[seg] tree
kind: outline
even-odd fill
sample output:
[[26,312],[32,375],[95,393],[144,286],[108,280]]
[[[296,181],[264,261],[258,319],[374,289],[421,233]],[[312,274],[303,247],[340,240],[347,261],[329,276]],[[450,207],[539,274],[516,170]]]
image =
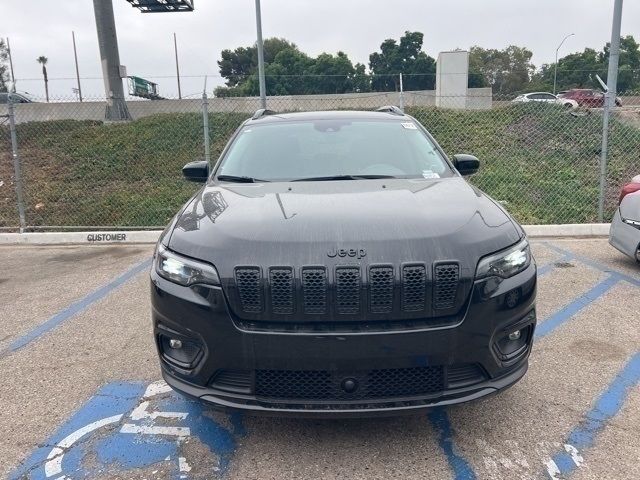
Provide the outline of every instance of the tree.
[[[632,90],[640,89],[640,45],[635,40],[633,36],[629,35],[621,38],[620,43],[619,70],[618,73],[617,90],[622,92]],[[602,58],[605,67],[608,67],[610,46],[610,42],[608,42],[603,49]]]
[[470,48],[469,63],[470,77],[469,82],[470,86],[491,86],[494,93],[513,93],[525,90],[535,71],[535,67],[531,62],[532,52],[526,48],[511,45],[502,50],[494,49],[485,49],[476,45]]
[[[354,91],[369,91],[370,83],[363,64],[354,65],[344,52],[339,52],[335,55],[327,53],[323,53],[314,58],[301,51],[295,44],[285,39],[272,38],[265,40],[265,75],[267,95],[289,95],[343,93]],[[215,92],[215,96],[242,96],[259,94],[259,84],[256,46],[222,51],[222,60],[218,62],[221,75],[227,79],[226,87],[218,87]]]
[[48,58],[44,56],[41,56],[36,59],[38,63],[42,65],[42,70],[44,81],[45,87],[46,101],[49,102],[48,80],[46,65],[48,62]]
[[[599,85],[595,77],[596,74],[604,78],[606,77],[606,68],[603,62],[602,53],[591,48],[587,48],[582,52],[569,54],[562,58],[558,61],[557,76],[557,91],[566,90],[572,88],[582,88],[595,87]],[[541,90],[551,90],[553,87],[553,82],[555,70],[555,63],[541,65],[540,71],[534,77],[533,82]]]
[[[248,47],[239,47],[234,50],[224,49],[221,54],[222,59],[218,63],[221,76],[227,79],[226,85],[229,87],[236,87],[246,81],[249,76],[257,72],[258,68],[258,64],[257,47],[255,45]],[[265,64],[271,64],[279,53],[284,50],[292,50],[299,51],[297,46],[293,43],[281,38],[269,38],[264,41],[264,56]]]
[[0,92],[6,92],[9,79],[8,56],[8,48],[4,40],[5,39],[0,39]]
[[372,75],[372,89],[376,91],[399,91],[399,73],[403,74],[404,90],[416,90],[433,89],[435,85],[435,75],[436,69],[435,60],[422,51],[423,40],[424,36],[421,32],[412,32],[406,31],[399,43],[392,39],[387,39],[380,45],[380,52],[373,52],[369,58],[369,65]]
[[[608,42],[600,52],[592,48],[587,48],[582,52],[573,53],[559,59],[557,66],[557,90],[563,90],[574,88],[601,88],[595,76],[599,75],[605,82],[607,77],[610,44]],[[621,37],[617,90],[621,92],[640,89],[640,46],[632,36]],[[543,65],[533,78],[533,84],[539,89],[552,89],[553,79],[555,67],[555,63]]]

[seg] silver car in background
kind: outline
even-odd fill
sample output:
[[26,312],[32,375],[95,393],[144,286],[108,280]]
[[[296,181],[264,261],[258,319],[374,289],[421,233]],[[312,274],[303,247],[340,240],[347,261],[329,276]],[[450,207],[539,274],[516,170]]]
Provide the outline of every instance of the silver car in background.
[[568,108],[577,108],[578,104],[575,100],[566,98],[561,98],[551,93],[545,92],[533,92],[529,93],[523,94],[517,96],[516,98],[511,101],[514,103],[521,103],[538,102],[555,104],[562,105]]
[[623,187],[620,197],[619,203],[619,207],[616,211],[610,227],[610,234],[609,243],[614,247],[623,253],[640,262],[640,175],[636,175],[631,182]]

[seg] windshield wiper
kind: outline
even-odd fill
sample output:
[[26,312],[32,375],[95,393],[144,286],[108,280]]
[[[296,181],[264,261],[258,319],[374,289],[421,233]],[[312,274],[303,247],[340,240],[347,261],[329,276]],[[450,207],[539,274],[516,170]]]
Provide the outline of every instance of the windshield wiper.
[[304,181],[323,181],[346,180],[351,180],[374,179],[385,179],[398,178],[391,175],[335,175],[333,176],[329,176],[313,177],[296,179],[291,181],[297,182]]
[[266,180],[256,179],[256,178],[245,176],[225,175],[223,174],[216,177],[218,181],[232,182],[237,183],[254,183],[269,182]]

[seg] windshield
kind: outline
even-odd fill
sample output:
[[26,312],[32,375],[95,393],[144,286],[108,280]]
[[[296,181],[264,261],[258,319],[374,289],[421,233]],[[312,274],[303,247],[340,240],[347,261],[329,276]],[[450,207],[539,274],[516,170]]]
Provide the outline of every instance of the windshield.
[[343,176],[373,178],[377,176],[407,178],[438,178],[452,175],[451,169],[428,137],[412,122],[333,119],[322,120],[274,123],[261,125],[249,125],[243,128],[230,147],[216,175],[223,178],[240,177],[270,181],[285,181]]

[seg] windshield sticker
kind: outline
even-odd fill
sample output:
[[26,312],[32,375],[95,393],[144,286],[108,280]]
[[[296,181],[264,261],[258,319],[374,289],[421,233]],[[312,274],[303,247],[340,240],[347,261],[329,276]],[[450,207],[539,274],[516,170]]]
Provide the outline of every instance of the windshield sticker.
[[423,170],[422,175],[425,179],[436,179],[440,178],[440,175],[437,173],[430,170]]
[[404,122],[400,124],[406,129],[414,130],[418,130],[417,129],[416,125],[410,122]]

